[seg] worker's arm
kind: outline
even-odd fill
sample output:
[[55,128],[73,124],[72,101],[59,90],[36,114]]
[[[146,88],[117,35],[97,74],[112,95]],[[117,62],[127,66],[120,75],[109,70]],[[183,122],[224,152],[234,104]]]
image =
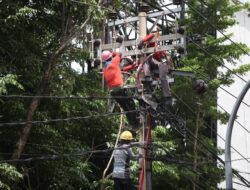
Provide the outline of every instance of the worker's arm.
[[121,57],[121,53],[119,52],[113,52],[112,55],[112,57],[118,56]]
[[129,156],[131,160],[138,160],[143,157],[142,156],[141,154],[134,154],[131,149],[130,147],[128,150],[128,156]]
[[127,67],[122,68],[122,71],[128,71],[136,69],[138,66],[138,65],[134,63],[134,64],[126,66]]
[[113,52],[113,58],[111,64],[115,65],[119,65],[121,60],[121,54],[118,52]]
[[148,35],[141,40],[138,45],[138,49],[142,49],[143,45],[144,45],[148,42],[152,40],[155,36],[155,35],[156,34],[152,33]]

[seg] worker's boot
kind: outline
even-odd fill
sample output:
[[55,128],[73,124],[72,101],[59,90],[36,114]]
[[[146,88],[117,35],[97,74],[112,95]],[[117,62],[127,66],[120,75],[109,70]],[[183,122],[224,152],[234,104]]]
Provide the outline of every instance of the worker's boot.
[[160,103],[157,109],[160,113],[161,115],[165,115],[168,114],[169,116],[169,113],[174,113],[172,97],[170,96],[168,97],[164,97],[163,101]]
[[144,94],[143,93],[142,98],[144,101],[145,102],[149,105],[151,106],[149,107],[152,107],[155,111],[158,105],[157,101],[155,99],[152,95],[153,94]]

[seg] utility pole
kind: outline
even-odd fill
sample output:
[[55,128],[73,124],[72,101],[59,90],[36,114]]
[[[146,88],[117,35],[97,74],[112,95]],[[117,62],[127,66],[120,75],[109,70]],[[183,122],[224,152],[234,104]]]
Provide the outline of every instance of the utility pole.
[[[136,23],[133,25],[129,24],[133,29],[126,28],[130,30],[129,35],[133,33],[136,37],[138,32],[139,40],[143,39],[147,34],[147,20],[148,18],[153,25],[162,25],[158,22],[160,17],[164,17],[166,21],[176,19],[176,16],[183,10],[179,6],[179,1],[173,5],[178,5],[176,8],[168,8],[165,10],[149,13],[149,6],[143,3],[139,3],[139,11],[138,16],[119,19],[114,11],[109,12],[108,17],[111,20],[107,24],[105,29],[102,30],[105,32],[105,39],[100,40],[100,45],[98,42],[98,52],[105,50],[113,51],[118,48],[123,57],[138,56],[139,58],[140,65],[143,64],[146,57],[145,55],[159,51],[173,51],[178,50],[179,47],[183,47],[183,34],[177,31],[169,34],[160,36],[157,39],[158,47],[146,47],[141,50],[137,49],[138,39],[126,37],[118,36],[123,38],[122,42],[119,40],[115,39],[114,33],[115,31],[115,26],[121,25],[125,27],[118,27],[119,29],[124,28],[130,23]],[[139,178],[139,183],[140,187],[139,190],[152,190],[152,161],[147,160],[148,155],[150,154],[150,150],[146,150],[141,148],[140,153],[145,156],[140,160],[140,164],[141,172]],[[152,125],[151,117],[148,113],[144,113],[140,115],[141,119],[141,125],[139,131],[138,130],[140,143],[147,142],[148,146],[151,142],[151,123]],[[176,71],[171,73],[174,75],[185,76],[189,76],[190,74],[183,71]],[[99,60],[102,69],[101,54],[97,53],[93,60]],[[108,36],[112,33],[112,39],[108,40]],[[176,42],[167,44],[167,46],[165,42],[171,42],[169,41]],[[133,26],[139,26],[138,30]],[[127,35],[127,31],[122,32]],[[95,39],[91,42],[94,43]],[[113,30],[109,30],[110,27]],[[152,23],[153,19],[154,23]]]
[[[146,151],[143,149],[140,150],[140,151],[143,156],[144,154],[144,158],[141,160],[140,165],[141,170],[145,170],[143,171],[141,171],[139,178],[139,183],[143,183],[142,184],[138,184],[143,188],[140,189],[144,190],[148,190],[147,187],[147,182],[151,179],[147,179],[152,176],[147,175],[148,168],[146,167],[148,166],[146,158]],[[147,23],[146,25],[147,20],[146,18],[147,16],[147,12],[146,14],[145,10],[141,9],[141,7],[139,7],[139,38],[140,40],[147,35]],[[140,142],[145,142],[145,131],[146,133],[145,127],[141,127],[140,132]],[[146,125],[148,123],[146,117],[145,119],[143,113],[142,115],[142,120],[143,126],[149,127]],[[141,65],[144,61],[145,57],[142,53],[139,58],[140,63]],[[149,130],[148,132],[150,132]]]

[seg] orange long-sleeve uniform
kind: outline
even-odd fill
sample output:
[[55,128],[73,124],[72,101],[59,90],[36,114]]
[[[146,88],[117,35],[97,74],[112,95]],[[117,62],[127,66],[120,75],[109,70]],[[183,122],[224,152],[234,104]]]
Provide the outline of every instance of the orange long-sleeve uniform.
[[115,87],[119,87],[123,86],[124,83],[120,67],[119,63],[120,65],[121,58],[119,53],[114,52],[113,55],[114,56],[111,62],[106,62],[104,63],[104,67],[103,72],[105,81],[109,89],[111,89]]
[[[153,33],[149,34],[145,37],[142,40],[143,44],[149,43],[146,45],[149,47],[157,47],[157,43],[155,41],[149,42],[153,39],[156,38],[157,33]],[[153,58],[154,58],[158,61],[161,62],[163,57],[165,57],[167,55],[166,51],[158,51],[154,53]]]

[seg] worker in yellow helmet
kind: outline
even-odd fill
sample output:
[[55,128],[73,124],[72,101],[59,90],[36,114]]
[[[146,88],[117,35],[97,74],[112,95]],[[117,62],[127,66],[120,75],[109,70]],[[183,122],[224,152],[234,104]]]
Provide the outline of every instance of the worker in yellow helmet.
[[134,140],[133,137],[132,133],[129,131],[123,131],[120,136],[120,143],[117,148],[113,151],[114,159],[113,177],[114,181],[114,190],[135,190],[135,188],[130,177],[130,160],[137,160],[142,157],[140,154],[136,155],[132,152],[130,144]]

